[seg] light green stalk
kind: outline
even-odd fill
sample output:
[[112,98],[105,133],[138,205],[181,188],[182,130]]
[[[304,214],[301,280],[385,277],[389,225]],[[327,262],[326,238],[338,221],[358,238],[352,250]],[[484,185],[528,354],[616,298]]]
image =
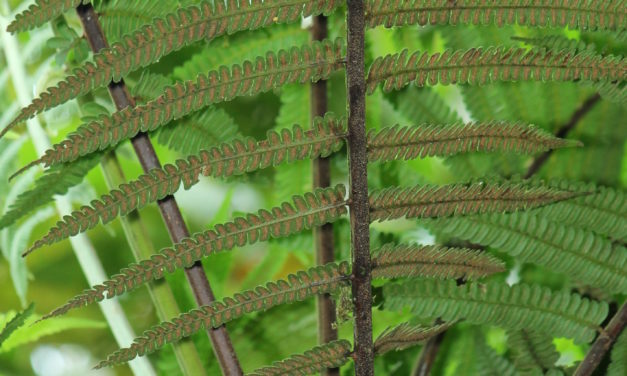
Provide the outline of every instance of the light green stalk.
[[[29,90],[25,85],[29,81],[21,57],[16,38],[6,31],[7,19],[2,15],[0,19],[0,37],[15,91],[20,105],[26,107],[31,101]],[[69,239],[85,277],[90,285],[96,285],[107,279],[105,272],[93,246],[85,234],[80,234]],[[118,301],[114,299],[100,301],[99,305],[107,322],[119,346],[126,347],[132,343],[135,335]],[[36,117],[35,118],[27,121],[27,128],[38,154],[43,154],[51,145],[50,140]],[[147,358],[140,357],[135,359],[128,364],[135,375],[148,376],[157,375]],[[61,216],[71,214],[72,206],[68,197],[64,196],[54,198],[57,210]],[[9,14],[9,7],[7,1],[3,0],[2,11],[4,15]]]

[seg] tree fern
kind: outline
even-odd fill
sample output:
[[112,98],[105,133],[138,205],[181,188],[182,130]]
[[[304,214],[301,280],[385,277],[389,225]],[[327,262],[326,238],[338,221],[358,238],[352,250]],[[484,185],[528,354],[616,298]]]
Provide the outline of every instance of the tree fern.
[[427,218],[495,212],[504,212],[531,208],[574,197],[579,194],[566,191],[556,190],[544,187],[534,187],[510,183],[496,184],[479,182],[470,184],[457,184],[441,186],[420,185],[412,188],[403,188],[393,187],[371,192],[369,205],[371,221],[381,221],[395,219],[403,217],[412,218]]
[[106,48],[94,55],[93,62],[88,62],[82,67],[76,68],[70,76],[42,94],[23,110],[20,114],[4,131],[0,132],[0,136],[13,126],[41,112],[84,94],[96,88],[104,86],[113,81],[118,81],[125,75],[137,69],[150,65],[166,55],[203,39],[212,39],[220,35],[230,34],[243,30],[252,30],[281,22],[293,22],[305,16],[330,12],[340,4],[337,0],[330,0],[322,2],[309,0],[271,0],[265,1],[255,0],[250,3],[246,1],[237,1],[221,2],[203,1],[199,4],[180,9],[154,21],[131,34],[122,38],[121,42],[113,44],[110,48]]
[[256,214],[249,214],[245,217],[239,217],[230,222],[217,225],[212,229],[191,236],[169,248],[165,248],[151,258],[129,266],[121,270],[119,274],[71,299],[68,303],[48,314],[45,318],[61,315],[72,309],[123,294],[153,279],[161,279],[166,271],[171,273],[177,269],[191,266],[196,261],[209,255],[265,240],[271,237],[283,237],[333,221],[346,213],[345,189],[342,185],[334,188],[320,189],[302,196],[293,196],[293,204],[285,203],[269,211],[261,210]]
[[473,48],[465,51],[459,50],[433,54],[416,52],[409,56],[407,50],[400,53],[377,58],[372,64],[368,73],[367,86],[368,93],[372,93],[381,82],[385,91],[397,90],[412,82],[418,86],[441,84],[464,84],[481,85],[496,81],[540,80],[545,81],[568,81],[579,80],[595,82],[624,81],[626,74],[624,59],[620,57],[609,56],[605,57],[587,52],[576,53],[566,50],[559,51],[531,50],[520,48],[488,47],[490,48]]
[[144,332],[129,348],[121,349],[108,356],[107,360],[100,362],[95,368],[102,367],[129,361],[139,355],[150,354],[167,343],[171,343],[191,335],[207,326],[215,328],[249,313],[266,310],[279,305],[301,301],[315,295],[334,292],[346,285],[350,275],[348,263],[344,262],[340,264],[328,264],[289,275],[286,280],[278,280],[252,290],[248,290],[225,299],[180,315],[171,322],[162,323]]
[[553,368],[559,357],[559,354],[553,345],[552,338],[545,333],[524,329],[522,330],[512,331],[508,332],[507,339],[507,344],[513,355],[515,367],[524,375],[531,375],[544,374],[544,371]]
[[572,29],[593,30],[599,29],[614,30],[624,29],[627,25],[626,3],[622,0],[612,0],[605,3],[600,7],[597,2],[570,0],[560,1],[544,0],[531,2],[523,0],[504,1],[472,0],[465,0],[453,2],[446,0],[397,0],[393,1],[379,0],[371,0],[367,2],[368,10],[366,21],[369,27],[384,25],[388,27],[409,25],[446,24],[454,25],[465,24],[485,25],[493,23],[499,26],[515,24],[529,26],[552,27],[568,27]]
[[372,278],[424,277],[475,279],[505,271],[505,263],[485,252],[468,249],[447,247],[435,245],[431,246],[405,245],[395,246],[391,244],[387,244],[373,252],[372,261]]
[[90,2],[90,0],[35,0],[35,4],[30,5],[28,9],[19,14],[16,15],[14,21],[7,27],[7,31],[13,33],[21,31],[25,31],[42,25],[60,15],[67,10],[74,8],[81,4],[86,4]]
[[320,43],[316,42],[299,48],[294,47],[290,51],[282,50],[277,53],[269,52],[266,58],[258,58],[254,63],[248,61],[241,65],[235,65],[230,69],[223,67],[217,71],[212,71],[205,75],[199,75],[195,82],[178,83],[165,89],[165,93],[144,105],[131,108],[126,108],[109,116],[102,116],[99,120],[82,126],[67,139],[49,149],[39,161],[48,166],[59,163],[68,162],[95,151],[118,143],[134,136],[141,131],[152,131],[165,124],[214,103],[230,100],[237,96],[257,94],[288,83],[315,81],[329,76],[331,72],[343,66],[343,42],[339,39],[334,43],[327,41]]
[[591,301],[576,294],[561,292],[553,292],[546,288],[535,285],[522,284],[511,286],[494,282],[484,284],[473,282],[458,286],[454,280],[413,280],[407,282],[384,285],[383,290],[385,309],[398,310],[408,307],[412,313],[420,317],[440,317],[446,321],[465,319],[473,323],[495,325],[514,330],[525,329],[548,332],[558,336],[573,338],[578,342],[587,342],[592,340],[599,325],[608,313],[607,303]]
[[164,198],[177,192],[182,182],[184,188],[188,189],[199,181],[200,175],[216,177],[225,177],[242,174],[282,163],[327,156],[343,146],[345,121],[336,119],[333,115],[328,115],[324,118],[316,118],[313,130],[305,131],[296,124],[291,131],[286,129],[279,133],[269,130],[267,140],[256,142],[251,138],[225,143],[218,147],[202,151],[198,154],[151,171],[107,194],[65,217],[40,240],[36,241],[31,251],[44,245],[53,243],[93,228],[100,222],[108,223],[120,215],[125,215],[150,203]]
[[444,125],[426,125],[415,127],[404,127],[396,126],[377,131],[371,130],[368,134],[368,147],[369,160],[387,160],[423,158],[429,156],[447,156],[464,152],[489,151],[512,151],[520,153],[531,153],[564,147],[578,145],[578,142],[559,139],[538,128],[526,126],[520,123],[492,122]]
[[527,211],[506,215],[488,215],[438,220],[434,224],[438,232],[492,247],[506,252],[522,262],[529,262],[547,267],[554,271],[563,273],[567,276],[587,285],[602,288],[612,292],[623,293],[627,291],[627,250],[622,246],[615,244],[605,238],[587,230],[550,221]]
[[336,340],[314,348],[305,352],[301,355],[293,355],[287,359],[274,363],[270,366],[257,369],[246,375],[248,376],[310,375],[324,370],[326,368],[336,368],[341,366],[350,360],[351,348],[350,342],[343,340]]
[[389,327],[384,330],[374,342],[374,354],[379,355],[394,350],[399,351],[415,345],[420,342],[424,341],[445,331],[451,326],[448,324],[442,324],[428,327],[417,325],[413,325],[409,323],[403,323],[393,327]]

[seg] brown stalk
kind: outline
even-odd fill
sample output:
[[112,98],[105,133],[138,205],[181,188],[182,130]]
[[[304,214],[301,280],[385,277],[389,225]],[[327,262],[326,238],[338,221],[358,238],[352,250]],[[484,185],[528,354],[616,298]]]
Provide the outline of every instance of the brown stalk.
[[374,376],[373,365],[372,310],[371,271],[369,232],[369,213],[367,175],[367,150],[365,126],[365,86],[364,37],[365,31],[364,0],[347,0],[347,61],[346,65],[348,110],[348,136],[350,199],[349,205],[350,213],[352,257],[352,293],[354,305],[354,351],[356,376]]
[[416,366],[413,372],[413,376],[426,376],[430,375],[431,369],[436,358],[441,344],[446,333],[446,331],[444,331],[429,339],[423,348],[421,352]]
[[[244,375],[225,327],[221,327],[207,330],[210,339],[213,345],[214,352],[225,375]],[[82,24],[86,38],[91,48],[95,52],[108,47],[108,43],[101,27],[98,17],[91,4],[77,6],[77,13]],[[172,240],[176,243],[189,236],[189,232],[184,222],[179,208],[173,196],[169,196],[158,202],[159,208]],[[197,262],[191,267],[185,269],[185,273],[198,305],[207,305],[215,300],[211,287],[201,263]],[[131,142],[144,171],[147,172],[152,169],[162,167],[148,135],[144,133],[140,133],[131,140]],[[123,80],[109,84],[108,90],[118,110],[135,105]]]
[[[318,341],[321,345],[338,339],[337,330],[334,326],[336,322],[335,304],[330,294],[325,294],[317,296],[318,323]],[[314,236],[317,265],[323,265],[334,261],[334,245],[333,226],[330,222],[320,227],[314,228]],[[324,116],[327,111],[327,85],[324,79],[311,84],[310,90],[311,100],[311,121],[317,116]],[[331,183],[330,166],[330,157],[313,159],[313,188],[320,188],[329,187]],[[326,39],[328,34],[327,17],[321,15],[313,17],[313,23],[311,31],[312,40],[319,41]],[[321,373],[327,376],[339,376],[339,368],[329,368]]]
[[595,370],[601,362],[605,355],[611,348],[620,334],[622,333],[627,323],[627,302],[625,302],[620,309],[614,316],[605,328],[601,332],[587,353],[584,359],[579,365],[575,371],[574,376],[587,376],[592,375]]

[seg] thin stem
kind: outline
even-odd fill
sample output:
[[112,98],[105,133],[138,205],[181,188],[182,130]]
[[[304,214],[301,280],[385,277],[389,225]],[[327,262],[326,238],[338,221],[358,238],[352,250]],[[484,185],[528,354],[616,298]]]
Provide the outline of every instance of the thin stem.
[[[242,370],[225,327],[214,328],[208,328],[207,332],[213,345],[213,349],[224,374],[231,375],[243,375]],[[189,236],[189,232],[183,220],[182,215],[173,196],[169,196],[157,202],[173,242],[177,243]],[[93,51],[96,52],[108,45],[97,16],[91,4],[77,6],[77,13],[82,24],[87,39]],[[184,269],[186,276],[199,306],[207,305],[216,300],[212,291],[201,262],[197,261],[192,267]],[[131,140],[133,146],[139,160],[145,172],[161,166],[152,144],[147,134],[141,132]],[[122,79],[116,83],[112,82],[108,87],[111,96],[118,110],[135,105]]]
[[[4,32],[7,24],[4,17],[0,17],[1,40],[17,99],[21,106],[27,106],[31,101],[28,85],[28,79],[17,43],[16,37]],[[108,278],[92,244],[86,234],[79,234],[69,239],[82,271],[90,285],[97,285]],[[128,346],[136,336],[118,300],[112,299],[99,302],[99,306],[117,343],[121,347]],[[28,132],[38,154],[42,154],[51,147],[50,139],[43,129],[37,117],[26,122]],[[129,366],[135,375],[157,375],[147,358],[137,358],[130,362]],[[72,212],[72,204],[67,196],[58,196],[54,198],[57,211],[61,216],[68,215]],[[2,4],[2,14],[8,13],[9,8],[6,0]]]
[[[330,294],[318,295],[317,301],[318,319],[318,344],[324,344],[338,339],[338,334],[335,326],[336,320],[335,304]],[[334,246],[333,225],[328,223],[313,230],[316,250],[316,260],[320,266],[334,261]],[[327,111],[327,84],[324,79],[311,84],[311,119],[317,116],[323,116]],[[313,161],[312,169],[313,173],[313,188],[322,188],[331,186],[330,163],[330,158],[318,158]],[[313,17],[313,23],[311,31],[312,40],[319,41],[324,40],[328,35],[327,17],[321,15]],[[329,368],[321,373],[327,376],[339,376],[339,368]]]
[[423,348],[421,352],[416,366],[413,372],[413,376],[426,376],[430,375],[431,369],[436,358],[442,341],[446,332],[445,331],[429,339]]
[[587,353],[584,359],[579,365],[576,370],[574,376],[588,376],[592,374],[598,366],[606,354],[610,349],[624,329],[627,323],[627,303],[626,301],[597,338],[592,346]]
[[[564,138],[568,133],[574,129],[574,128],[585,115],[593,109],[596,104],[601,100],[601,96],[597,93],[588,98],[584,102],[572,115],[568,122],[559,128],[556,134],[556,137]],[[529,178],[539,171],[539,170],[547,161],[553,152],[553,150],[548,150],[539,156],[534,160],[524,176],[525,180]]]
[[369,234],[369,216],[367,174],[367,157],[365,125],[365,86],[364,39],[365,25],[363,0],[347,0],[347,64],[348,132],[350,199],[349,207],[350,211],[353,280],[352,285],[352,291],[354,303],[354,350],[356,374],[360,376],[374,376],[373,360],[371,268]]

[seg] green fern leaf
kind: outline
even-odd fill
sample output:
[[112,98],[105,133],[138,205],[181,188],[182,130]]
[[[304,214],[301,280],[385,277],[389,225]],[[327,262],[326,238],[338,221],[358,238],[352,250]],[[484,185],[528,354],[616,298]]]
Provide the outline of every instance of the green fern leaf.
[[573,338],[578,342],[588,342],[593,339],[600,324],[609,312],[606,302],[595,302],[576,294],[561,292],[554,292],[541,286],[520,284],[511,287],[506,284],[493,282],[485,284],[473,282],[458,286],[454,280],[412,280],[402,283],[383,285],[384,307],[391,310],[399,310],[409,307],[412,313],[420,317],[440,317],[446,321],[465,319],[472,323],[495,325],[514,330],[527,329],[553,333],[557,336]]
[[410,218],[430,218],[496,212],[505,212],[531,208],[571,198],[581,194],[571,192],[552,189],[545,187],[534,187],[521,184],[505,183],[499,184],[478,182],[470,184],[457,184],[441,186],[425,185],[419,185],[412,188],[406,188],[392,187],[372,192],[369,199],[371,221],[383,221],[405,217]]
[[457,123],[461,122],[461,118],[437,92],[430,87],[420,88],[412,86],[398,93],[398,112],[402,114],[408,121],[414,124],[421,124],[425,123],[438,124],[444,124]]
[[31,190],[21,193],[10,207],[8,211],[0,218],[0,228],[6,228],[37,208],[53,201],[54,195],[63,195],[72,187],[80,183],[91,169],[97,165],[102,157],[102,153],[94,153],[94,154],[70,164],[60,165],[53,167],[49,170],[35,182],[35,186]]
[[393,327],[389,327],[384,330],[374,342],[374,352],[376,356],[393,350],[400,351],[415,345],[441,333],[447,330],[450,326],[450,324],[443,324],[430,327],[426,327],[418,325],[413,325],[409,323],[403,323]]
[[152,23],[154,19],[169,13],[176,11],[176,8],[181,6],[181,2],[133,0],[112,0],[101,3],[97,8],[98,16],[105,36],[110,45],[122,40],[124,36],[144,26]]
[[594,82],[623,81],[627,73],[623,57],[610,56],[606,57],[587,52],[533,50],[529,51],[523,48],[507,48],[502,47],[473,48],[466,51],[460,50],[448,50],[442,53],[433,54],[416,52],[409,56],[407,49],[400,53],[377,58],[371,65],[367,80],[367,92],[372,93],[381,82],[385,91],[398,90],[413,81],[416,86],[435,85],[439,83],[444,85],[457,83],[462,84],[482,85],[496,81],[573,81],[577,80]]
[[285,203],[270,210],[261,210],[256,214],[249,214],[245,217],[239,217],[230,222],[218,225],[207,231],[195,234],[172,247],[163,249],[149,259],[130,265],[102,284],[86,290],[61,307],[46,315],[44,319],[60,315],[72,309],[117,296],[134,289],[151,280],[162,278],[165,272],[172,273],[177,269],[191,266],[194,262],[209,255],[265,240],[272,238],[283,237],[327,223],[335,221],[347,212],[344,186],[340,185],[334,188],[318,189],[312,193],[293,197],[293,204]]
[[241,65],[235,65],[230,69],[223,67],[206,75],[199,75],[196,82],[189,81],[166,88],[164,94],[144,105],[131,108],[126,108],[109,116],[102,116],[99,120],[82,126],[67,139],[49,149],[39,161],[47,166],[72,161],[82,156],[118,143],[139,133],[154,130],[167,123],[214,103],[230,100],[238,96],[258,94],[288,83],[315,81],[328,77],[330,73],[343,66],[343,42],[339,39],[334,43],[327,41],[317,42],[298,48],[294,47],[290,51],[282,50],[277,53],[269,52],[265,59],[260,57],[254,63],[248,61]]
[[66,11],[82,4],[86,4],[90,3],[90,0],[36,0],[34,4],[30,5],[28,9],[19,14],[16,15],[15,18],[7,28],[7,31],[12,33],[26,31],[42,25],[60,15]]
[[623,332],[618,338],[613,346],[611,354],[611,362],[607,370],[607,376],[621,376],[627,374],[627,331],[623,330]]
[[591,1],[567,0],[563,1],[545,0],[531,2],[527,0],[494,1],[484,0],[464,0],[452,2],[448,0],[371,0],[367,3],[367,26],[372,27],[383,25],[387,27],[410,25],[446,24],[451,25],[465,24],[484,25],[493,23],[500,27],[506,25],[517,25],[579,29],[584,30],[617,30],[624,29],[627,25],[627,5],[624,0],[611,0],[601,4]]
[[2,343],[6,341],[17,329],[24,325],[26,319],[32,315],[34,311],[34,305],[32,302],[25,310],[15,315],[0,331],[0,348]]
[[474,279],[505,271],[505,263],[483,251],[459,248],[452,248],[436,245],[421,246],[417,245],[397,245],[387,244],[373,252],[372,259],[372,278],[424,277],[449,278],[457,279],[461,278],[468,279]]
[[343,340],[337,340],[313,348],[302,354],[292,355],[287,359],[271,364],[273,366],[263,367],[246,374],[248,376],[270,376],[293,375],[311,375],[322,371],[327,368],[337,368],[350,361],[351,346],[350,342]]
[[385,128],[379,131],[372,130],[367,134],[368,144],[368,157],[370,161],[406,160],[436,156],[449,156],[459,153],[482,151],[510,151],[528,154],[557,148],[580,145],[578,142],[560,139],[541,129],[519,123],[512,123],[492,121],[475,123],[444,125],[427,125],[406,127],[396,126]]
[[292,130],[285,129],[281,132],[269,131],[267,139],[257,142],[251,138],[233,141],[189,157],[153,170],[128,183],[123,184],[116,189],[67,216],[60,221],[42,238],[36,241],[27,253],[43,246],[48,245],[93,228],[101,221],[104,224],[172,194],[178,191],[182,183],[185,190],[198,183],[200,175],[215,177],[225,177],[242,174],[287,162],[291,163],[300,160],[327,156],[343,147],[345,132],[345,121],[337,119],[329,113],[325,118],[315,118],[314,130],[306,131],[296,124]]
[[0,137],[9,129],[45,110],[56,106],[83,95],[96,88],[106,86],[112,81],[119,81],[122,77],[135,70],[152,64],[167,54],[204,39],[210,40],[220,35],[230,34],[243,30],[252,30],[278,23],[293,22],[305,16],[331,12],[343,2],[336,0],[319,1],[307,0],[253,0],[251,4],[247,1],[235,1],[223,2],[203,1],[199,4],[183,8],[162,18],[155,19],[151,24],[144,26],[132,34],[123,37],[121,42],[116,43],[94,55],[93,61],[73,70],[71,75],[42,94],[27,107],[23,109],[17,118],[0,133]]
[[585,229],[561,224],[535,215],[531,212],[521,212],[508,215],[496,215],[472,216],[438,220],[433,223],[433,228],[438,232],[476,243],[496,248],[509,254],[522,262],[528,262],[544,266],[556,272],[563,273],[567,276],[587,285],[601,288],[610,292],[623,293],[627,292],[627,249],[605,238]]
[[121,349],[108,356],[107,360],[100,362],[95,368],[100,368],[129,361],[138,356],[150,354],[168,343],[176,342],[207,327],[216,328],[242,316],[253,312],[264,311],[279,305],[301,301],[318,294],[332,293],[347,285],[350,277],[349,265],[346,261],[339,264],[332,263],[312,268],[308,270],[289,275],[286,280],[279,280],[235,295],[180,315],[171,322],[162,323],[144,332],[142,336],[135,339],[133,344],[128,348]]
[[507,344],[513,355],[515,367],[524,375],[544,374],[544,370],[552,369],[560,356],[553,344],[552,338],[543,333],[524,329],[522,330],[508,332]]
[[518,373],[516,369],[508,360],[499,354],[485,342],[484,336],[479,332],[474,337],[475,345],[476,367],[481,370],[480,374],[487,376],[518,376]]

